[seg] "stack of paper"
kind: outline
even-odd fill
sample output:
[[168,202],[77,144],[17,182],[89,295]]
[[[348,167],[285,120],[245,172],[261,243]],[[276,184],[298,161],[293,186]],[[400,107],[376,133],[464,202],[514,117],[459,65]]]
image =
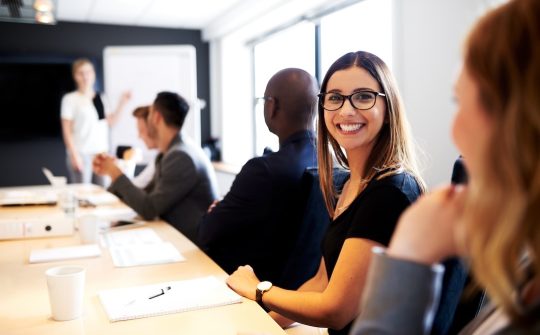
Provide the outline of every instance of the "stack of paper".
[[131,220],[137,216],[137,215],[132,209],[128,207],[112,208],[108,208],[98,207],[91,212],[91,214],[96,216],[103,220],[113,221],[122,220]]
[[109,290],[100,292],[99,298],[111,322],[117,321],[148,317],[227,305],[241,302],[242,298],[228,287],[225,283],[212,276],[183,281],[167,282],[159,284]]
[[96,257],[101,255],[101,250],[97,244],[91,244],[87,245],[75,246],[70,247],[54,248],[46,249],[32,250],[30,255],[29,262],[32,263],[47,262],[83,258],[92,257]]
[[92,204],[98,206],[107,205],[111,205],[115,204],[119,202],[119,200],[114,194],[107,192],[100,192],[102,193],[86,194],[80,197],[80,198],[86,200]]
[[162,264],[184,261],[185,259],[170,242],[163,242],[155,232],[155,231],[149,228],[144,228],[105,233],[103,237],[104,243],[109,249],[113,262],[116,267],[125,267],[145,265]]

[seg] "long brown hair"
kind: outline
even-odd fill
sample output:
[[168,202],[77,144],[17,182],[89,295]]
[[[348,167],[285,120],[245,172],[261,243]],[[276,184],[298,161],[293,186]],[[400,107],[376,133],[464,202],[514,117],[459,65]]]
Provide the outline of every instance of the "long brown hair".
[[[365,51],[358,51],[345,54],[333,63],[322,81],[321,92],[325,93],[329,80],[335,72],[353,67],[363,68],[377,81],[386,97],[386,121],[380,131],[366,164],[367,175],[361,177],[369,182],[379,171],[387,171],[376,178],[380,178],[403,171],[411,173],[416,179],[421,189],[425,191],[425,185],[419,173],[415,157],[413,145],[408,122],[406,118],[402,101],[394,77],[384,62],[377,56]],[[345,152],[331,135],[326,127],[324,120],[324,110],[319,103],[318,112],[318,160],[320,184],[324,200],[330,216],[333,216],[337,193],[334,187],[333,178],[334,154],[337,161],[343,168],[348,169],[348,162]]]
[[522,309],[514,294],[526,278],[526,273],[519,263],[526,252],[537,276],[540,272],[540,93],[540,0],[515,0],[488,12],[474,27],[466,41],[464,56],[464,66],[478,86],[480,102],[492,122],[492,137],[488,142],[488,148],[481,160],[480,171],[471,184],[466,209],[464,232],[465,245],[471,260],[472,270],[478,282],[485,287],[490,297],[512,317],[519,315]]

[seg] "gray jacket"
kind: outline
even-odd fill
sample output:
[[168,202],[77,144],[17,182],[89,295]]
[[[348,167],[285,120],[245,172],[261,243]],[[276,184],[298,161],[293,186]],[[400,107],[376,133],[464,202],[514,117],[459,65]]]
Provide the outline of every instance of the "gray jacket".
[[160,153],[156,159],[155,174],[148,186],[143,189],[137,188],[124,174],[112,183],[108,190],[119,197],[123,202],[134,210],[144,219],[149,220],[159,217],[172,225],[190,239],[196,242],[197,227],[199,220],[218,195],[215,173],[209,160],[200,147],[182,138],[179,133],[172,141],[166,153]]
[[[429,266],[393,258],[385,255],[382,248],[374,248],[374,256],[369,270],[361,305],[361,313],[354,325],[350,335],[389,335],[393,334],[406,335],[417,335],[430,333],[433,316],[437,308],[444,269],[439,265]],[[540,334],[540,320],[538,316],[540,309],[537,305],[525,316],[533,322],[524,327],[513,324],[509,325],[498,331],[493,335],[511,335]],[[494,310],[485,308],[478,317],[458,334],[462,335],[471,335],[479,327]]]

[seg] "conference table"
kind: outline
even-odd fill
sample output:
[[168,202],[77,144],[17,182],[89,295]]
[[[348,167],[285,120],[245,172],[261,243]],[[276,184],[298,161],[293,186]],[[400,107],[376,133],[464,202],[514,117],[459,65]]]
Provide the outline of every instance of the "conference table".
[[[106,249],[102,247],[102,253],[99,257],[29,264],[29,256],[32,250],[80,245],[80,239],[77,232],[72,235],[55,237],[9,240],[0,240],[0,334],[6,335],[17,334],[72,334],[76,335],[111,334],[235,334],[253,335],[258,334],[286,334],[253,300],[245,299],[240,303],[211,308],[126,321],[110,322],[99,300],[98,293],[103,290],[191,279],[212,275],[224,281],[228,275],[193,243],[167,223],[160,221],[145,222],[141,227],[152,228],[163,241],[171,242],[187,261],[174,263],[120,268],[114,266],[110,255]],[[79,265],[86,268],[86,278],[83,316],[75,320],[59,322],[52,320],[45,276],[45,271],[49,268],[61,265]],[[18,206],[14,207],[0,207],[0,219],[23,215],[38,218],[54,217],[63,214],[58,206]],[[106,192],[94,186],[83,185],[69,186],[86,192]],[[79,208],[79,214],[91,214],[97,208]],[[109,207],[118,208],[125,205],[119,202]]]

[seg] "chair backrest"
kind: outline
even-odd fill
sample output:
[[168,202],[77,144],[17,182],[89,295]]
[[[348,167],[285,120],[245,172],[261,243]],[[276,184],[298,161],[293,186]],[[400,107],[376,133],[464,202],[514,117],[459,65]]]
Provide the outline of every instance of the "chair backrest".
[[[450,335],[457,334],[473,319],[479,314],[481,309],[487,302],[487,296],[484,290],[480,290],[476,292],[470,294],[462,294],[461,298],[456,309],[452,323],[447,333]],[[472,285],[472,278],[468,274],[464,287],[466,288]],[[468,292],[467,290],[464,292]]]
[[[477,315],[482,305],[484,298],[484,292],[480,291],[473,296],[467,294],[463,294],[464,288],[468,286],[471,279],[467,266],[458,258],[451,258],[442,263],[445,268],[440,303],[434,319],[431,335],[449,335],[456,334],[470,321]],[[461,156],[454,163],[451,180],[452,184],[466,184],[468,180],[467,172]]]
[[[297,239],[293,249],[292,256],[288,261],[281,275],[281,283],[285,278],[287,283],[293,283],[291,289],[295,289],[313,276],[317,272],[320,262],[322,256],[321,251],[321,243],[324,235],[330,222],[330,218],[323,199],[319,184],[319,179],[317,168],[311,167],[305,170],[302,179],[302,187],[305,200],[304,211],[297,233]],[[338,189],[342,188],[344,182],[348,176],[348,172],[340,169],[334,169],[334,183]]]
[[435,315],[431,332],[432,335],[447,335],[455,319],[457,310],[468,275],[468,269],[459,258],[450,258],[442,263],[445,268],[441,293],[438,309]]

